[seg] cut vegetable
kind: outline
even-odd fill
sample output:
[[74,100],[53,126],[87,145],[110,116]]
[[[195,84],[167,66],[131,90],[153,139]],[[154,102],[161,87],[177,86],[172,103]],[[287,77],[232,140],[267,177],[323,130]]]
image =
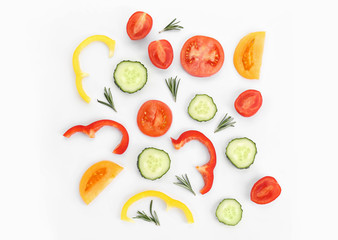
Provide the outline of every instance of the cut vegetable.
[[265,204],[269,203],[273,201],[279,196],[281,192],[281,188],[276,179],[270,176],[266,176],[257,181],[253,186],[250,195],[252,201],[258,204]]
[[253,163],[255,159],[255,156],[257,152],[256,144],[251,140],[247,138],[236,138],[229,142],[228,146],[226,148],[226,154],[227,158],[231,161],[233,165],[240,169],[249,168]]
[[180,59],[182,67],[190,74],[197,77],[208,77],[212,75],[217,73],[221,68],[223,64],[224,60],[224,52],[222,47],[220,43],[215,39],[210,37],[204,36],[193,36],[185,42],[182,48],[180,55]]
[[140,174],[145,178],[151,180],[159,179],[160,178],[169,170],[171,161],[169,156],[168,153],[163,150],[162,150],[155,148],[146,148],[139,154],[137,164]]
[[241,39],[236,48],[234,54],[233,62],[236,69],[241,76],[248,79],[259,79],[260,75],[260,68],[261,68],[265,36],[265,32],[254,32],[247,35]]
[[75,80],[77,90],[82,99],[88,103],[89,103],[91,99],[90,98],[86,93],[83,88],[82,81],[82,79],[88,76],[90,75],[82,71],[80,67],[79,56],[82,50],[88,45],[93,42],[98,41],[105,43],[108,46],[109,50],[109,57],[112,57],[114,52],[115,46],[115,40],[113,40],[106,36],[102,35],[95,35],[87,38],[81,42],[75,50],[73,56],[73,67],[75,74],[76,79]]
[[234,105],[237,112],[244,117],[250,117],[257,113],[257,112],[260,108],[262,105],[263,99],[261,93],[256,90],[250,89],[243,92],[239,95],[235,101]]
[[188,112],[191,118],[198,121],[208,121],[212,119],[215,115],[217,111],[217,107],[212,98],[209,96],[205,94],[196,94],[194,98],[191,101],[188,107]]
[[102,191],[124,168],[113,162],[109,161],[101,161],[93,165],[84,173],[80,182],[79,189],[81,197],[86,204],[91,203]]
[[129,142],[129,136],[127,131],[125,127],[116,121],[110,120],[104,119],[106,120],[100,120],[92,123],[86,126],[81,125],[77,125],[71,128],[64,133],[63,136],[69,138],[74,134],[78,132],[81,132],[85,134],[91,138],[95,138],[95,133],[103,127],[106,126],[111,126],[117,128],[122,134],[122,138],[120,143],[113,151],[113,153],[118,154],[123,154],[126,150],[128,146]]
[[210,157],[209,161],[205,164],[201,166],[196,166],[196,168],[200,173],[202,176],[204,181],[204,185],[202,189],[200,191],[201,194],[205,194],[211,190],[213,184],[214,176],[214,169],[216,165],[216,152],[214,147],[212,143],[205,135],[198,131],[193,130],[189,130],[189,131],[184,132],[180,135],[178,139],[174,140],[176,139],[171,138],[172,143],[175,149],[179,149],[183,146],[188,142],[192,140],[197,140],[207,147]]
[[164,39],[160,39],[162,40],[157,40],[150,43],[148,47],[148,54],[151,61],[154,65],[155,66],[161,69],[167,69],[171,64],[173,60],[173,49],[169,41],[168,41]]
[[127,33],[131,40],[137,40],[145,38],[151,30],[152,28],[153,22],[152,17],[148,14],[144,12],[140,11],[138,11],[133,14],[132,15],[129,19],[126,27]]
[[164,103],[160,101],[156,100],[149,100],[143,104],[140,108],[138,112],[137,118],[137,122],[138,126],[142,133],[149,136],[154,137],[158,137],[164,135],[169,129],[172,123],[172,113],[169,107]]
[[223,199],[219,204],[216,210],[216,216],[219,221],[219,222],[223,223],[227,225],[234,226],[238,224],[242,218],[242,215],[243,211],[241,205],[237,200],[233,199]]
[[147,191],[141,192],[133,196],[129,199],[127,201],[124,205],[121,211],[121,220],[132,222],[133,222],[133,220],[127,216],[127,212],[130,206],[135,202],[141,199],[148,197],[157,197],[165,201],[167,205],[167,210],[174,207],[177,208],[181,209],[185,215],[188,222],[189,223],[193,223],[194,221],[193,216],[189,208],[183,203],[170,197],[167,195],[161,192],[152,190]]
[[114,81],[115,83],[123,92],[132,93],[136,92],[142,89],[146,83],[148,78],[147,71],[146,67],[140,62],[136,61],[131,61],[127,60],[119,63],[116,67],[114,73]]

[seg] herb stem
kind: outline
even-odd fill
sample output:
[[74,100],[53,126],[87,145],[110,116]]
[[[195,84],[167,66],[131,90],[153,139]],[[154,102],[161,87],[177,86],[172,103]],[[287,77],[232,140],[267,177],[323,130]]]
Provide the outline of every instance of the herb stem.
[[168,87],[173,97],[175,102],[176,102],[178,89],[180,82],[181,79],[180,78],[177,82],[177,76],[174,78],[172,78],[172,77],[168,79],[165,79],[167,87]]
[[167,26],[160,31],[158,32],[161,33],[165,31],[175,30],[179,30],[183,29],[183,27],[179,25],[177,25],[181,22],[179,21],[175,22],[176,20],[176,18],[170,22]]
[[174,182],[174,184],[175,184],[186,189],[196,196],[196,194],[192,188],[192,186],[191,185],[188,177],[187,174],[185,174],[180,177],[176,175],[177,181],[178,179],[178,182]]
[[148,216],[144,211],[140,212],[142,211],[137,211],[137,213],[138,215],[132,218],[139,219],[149,222],[153,222],[155,225],[160,226],[160,224],[158,216],[156,212],[152,210],[153,200],[151,200],[150,205],[150,216]]
[[104,102],[102,101],[97,99],[98,102],[111,108],[116,112],[117,112],[117,111],[114,105],[112,94],[110,88],[107,90],[106,86],[104,89],[104,95],[107,101],[108,102]]

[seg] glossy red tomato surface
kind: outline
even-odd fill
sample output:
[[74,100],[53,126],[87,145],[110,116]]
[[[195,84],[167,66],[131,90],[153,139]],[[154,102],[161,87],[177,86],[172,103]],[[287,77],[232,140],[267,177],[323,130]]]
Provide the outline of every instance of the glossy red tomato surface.
[[281,192],[281,188],[276,179],[270,176],[266,176],[257,181],[253,186],[251,192],[250,196],[252,201],[258,204],[265,204],[269,203],[273,201],[279,196]]
[[224,52],[222,47],[220,43],[215,39],[210,37],[198,35],[190,38],[185,43],[182,48],[180,56],[181,64],[184,69],[190,74],[197,77],[207,77],[212,75],[218,72],[221,68],[223,64],[224,60]]
[[148,54],[151,61],[156,67],[163,69],[167,69],[171,64],[173,60],[173,49],[169,41],[165,40],[166,39],[162,39],[160,40],[154,41],[149,44],[148,49]]
[[137,123],[140,130],[144,134],[152,137],[156,137],[164,135],[169,129],[171,125],[172,121],[172,113],[169,107],[164,103],[160,101],[156,100],[149,100],[143,104],[140,108],[138,112],[137,119]]
[[259,91],[250,89],[245,91],[239,95],[235,101],[234,105],[237,112],[241,115],[245,117],[250,117],[257,113],[257,112],[260,108],[262,105],[262,101],[263,101],[261,93]]
[[142,39],[147,36],[150,31],[152,28],[153,22],[152,17],[148,14],[144,12],[138,11],[133,14],[128,20],[126,28],[128,36],[133,40],[137,40]]

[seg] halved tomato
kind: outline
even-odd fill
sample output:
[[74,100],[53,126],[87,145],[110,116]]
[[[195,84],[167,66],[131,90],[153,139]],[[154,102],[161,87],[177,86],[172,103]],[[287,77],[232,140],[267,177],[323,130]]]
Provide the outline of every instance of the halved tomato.
[[101,192],[124,168],[113,162],[109,161],[100,161],[91,166],[83,175],[79,187],[80,195],[84,202],[87,204],[91,203]]
[[259,91],[250,89],[243,92],[239,95],[235,101],[234,105],[237,112],[241,115],[245,117],[250,117],[254,115],[260,108],[262,104],[263,99],[261,94]]
[[153,23],[152,17],[148,14],[144,12],[138,11],[133,14],[129,19],[127,23],[127,28],[126,26],[128,36],[133,40],[137,40],[142,39],[149,33],[152,27]]
[[253,186],[251,192],[250,196],[252,201],[258,204],[265,204],[269,203],[273,201],[279,196],[281,192],[281,188],[276,179],[270,176],[266,176],[257,181]]
[[159,40],[151,42],[148,47],[148,54],[151,61],[156,67],[163,69],[167,69],[171,64],[173,60],[173,49],[169,41],[162,39],[163,40]]
[[260,70],[262,62],[262,57],[263,53],[265,36],[265,32],[253,32],[243,37],[238,44],[235,50],[233,62],[236,69],[241,76],[248,79],[259,79],[260,75]]
[[160,101],[156,100],[149,100],[143,104],[140,108],[138,112],[137,119],[137,123],[140,130],[144,134],[152,137],[156,137],[164,135],[169,129],[171,125],[172,121],[172,113],[169,107],[164,103]]
[[190,74],[197,77],[207,77],[212,75],[218,72],[221,68],[223,64],[224,60],[224,52],[222,47],[220,43],[215,39],[210,37],[198,35],[190,38],[185,43],[182,48],[180,58],[182,67]]

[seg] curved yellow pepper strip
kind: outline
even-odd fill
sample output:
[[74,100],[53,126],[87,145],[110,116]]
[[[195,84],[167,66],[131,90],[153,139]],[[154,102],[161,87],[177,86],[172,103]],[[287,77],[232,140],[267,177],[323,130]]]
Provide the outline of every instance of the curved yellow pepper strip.
[[152,190],[148,191],[140,192],[129,199],[124,205],[121,212],[121,219],[125,221],[134,222],[132,219],[127,216],[127,212],[130,206],[135,202],[143,198],[148,197],[157,197],[165,201],[167,205],[167,210],[174,207],[181,209],[184,213],[189,224],[194,222],[193,216],[191,212],[187,206],[183,203],[177,200],[173,199],[167,195],[161,192]]
[[73,56],[73,67],[76,77],[76,86],[79,93],[82,98],[88,103],[90,102],[90,98],[85,92],[83,89],[82,83],[82,79],[90,75],[88,73],[82,72],[80,67],[79,58],[80,53],[85,47],[91,43],[96,41],[100,41],[104,43],[108,46],[109,50],[109,57],[112,57],[114,52],[115,46],[115,40],[113,40],[106,36],[102,35],[93,35],[81,42],[75,50]]

